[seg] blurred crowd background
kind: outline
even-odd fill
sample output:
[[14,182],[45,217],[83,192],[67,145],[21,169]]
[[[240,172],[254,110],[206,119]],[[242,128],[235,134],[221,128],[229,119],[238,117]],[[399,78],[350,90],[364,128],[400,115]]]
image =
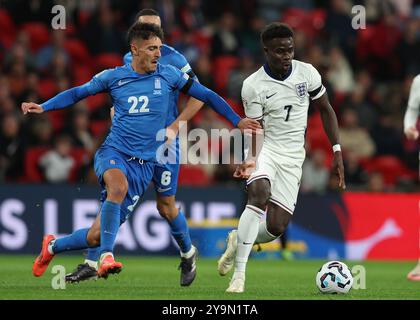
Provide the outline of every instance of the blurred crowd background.
[[[418,144],[405,139],[403,132],[403,118],[413,77],[420,73],[420,1],[410,0],[323,1],[309,0],[257,0],[209,1],[199,0],[171,1],[99,0],[67,1],[37,0],[0,1],[0,181],[22,183],[38,182],[57,183],[98,183],[91,167],[95,150],[102,142],[110,126],[109,110],[112,104],[106,93],[91,97],[70,108],[34,116],[22,116],[19,105],[25,101],[40,103],[62,91],[88,81],[101,70],[123,64],[122,57],[128,50],[124,35],[141,8],[154,8],[160,13],[165,33],[165,42],[184,54],[201,82],[224,97],[239,114],[243,115],[240,94],[243,80],[265,63],[259,37],[261,29],[269,22],[280,21],[290,24],[295,32],[295,58],[313,64],[320,72],[339,120],[348,189],[377,192],[400,191],[419,191],[418,174]],[[331,147],[323,131],[319,113],[310,107],[306,144],[307,158],[304,165],[301,191],[322,193],[336,189],[336,181],[330,176]],[[233,177],[234,165],[182,165],[179,185],[235,184]],[[189,128],[229,128],[229,124],[206,106],[189,124]],[[66,30],[53,30],[51,8],[58,3],[66,8]],[[366,29],[352,29],[353,5],[363,5],[366,10]],[[180,104],[185,104],[186,98],[182,97]]]

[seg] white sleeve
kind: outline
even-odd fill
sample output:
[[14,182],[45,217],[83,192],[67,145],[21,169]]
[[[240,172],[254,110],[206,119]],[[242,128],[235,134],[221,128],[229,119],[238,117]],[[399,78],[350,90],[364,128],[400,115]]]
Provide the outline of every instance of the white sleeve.
[[404,131],[405,131],[409,128],[414,126],[415,127],[419,113],[420,103],[420,75],[419,75],[415,77],[411,86],[410,92],[407,109],[406,110],[404,118]]
[[310,96],[311,100],[315,100],[321,97],[326,91],[325,87],[323,86],[321,76],[317,70],[311,65],[310,66],[309,76],[308,87],[308,92]]
[[250,86],[245,82],[244,81],[241,94],[244,108],[244,110],[246,117],[256,120],[261,120],[263,117],[263,107],[260,98],[256,92],[255,89]]

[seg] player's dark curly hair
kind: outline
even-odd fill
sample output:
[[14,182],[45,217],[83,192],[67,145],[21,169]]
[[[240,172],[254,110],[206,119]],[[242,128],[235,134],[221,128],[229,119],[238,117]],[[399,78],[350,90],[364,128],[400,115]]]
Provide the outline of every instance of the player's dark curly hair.
[[294,33],[292,29],[286,24],[284,23],[274,22],[269,24],[262,30],[261,35],[261,40],[264,45],[269,41],[276,38],[285,38],[294,37]]
[[162,40],[163,42],[164,36],[163,29],[155,24],[146,23],[142,23],[136,22],[130,28],[127,35],[128,44],[130,45],[133,39],[137,39],[139,38],[144,40],[148,40],[152,37],[156,36]]

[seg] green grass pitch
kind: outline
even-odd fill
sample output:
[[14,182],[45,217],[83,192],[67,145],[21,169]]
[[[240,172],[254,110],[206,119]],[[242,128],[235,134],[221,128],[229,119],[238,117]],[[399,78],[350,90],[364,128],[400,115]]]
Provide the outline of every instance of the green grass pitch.
[[229,280],[229,274],[225,277],[219,276],[216,269],[217,263],[215,259],[199,258],[198,263],[198,273],[195,282],[189,287],[179,287],[178,258],[174,257],[119,257],[119,261],[123,262],[124,268],[120,274],[111,276],[106,280],[102,279],[74,284],[67,284],[65,289],[53,289],[51,285],[54,275],[51,271],[53,265],[63,265],[69,273],[83,258],[79,256],[57,256],[41,278],[35,278],[31,272],[34,256],[13,256],[1,255],[0,260],[0,299],[103,299],[204,300],[210,299],[219,300],[239,299],[256,300],[262,299],[277,300],[318,300],[353,299],[357,300],[372,299],[378,300],[387,299],[420,299],[420,282],[411,282],[406,279],[406,273],[414,267],[415,262],[385,262],[381,261],[357,262],[348,262],[349,267],[359,263],[366,268],[366,289],[352,290],[347,295],[328,295],[319,293],[315,285],[315,276],[318,269],[326,261],[314,260],[297,260],[291,261],[250,259],[247,269],[246,291],[242,294],[231,294],[225,293]]

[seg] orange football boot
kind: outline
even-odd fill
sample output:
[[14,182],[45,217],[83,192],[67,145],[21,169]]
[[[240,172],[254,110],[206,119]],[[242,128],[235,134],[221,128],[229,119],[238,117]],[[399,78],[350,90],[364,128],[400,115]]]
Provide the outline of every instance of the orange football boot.
[[34,262],[32,270],[33,275],[37,277],[39,277],[43,275],[54,256],[54,254],[49,253],[48,248],[48,246],[51,241],[55,240],[54,236],[50,234],[51,235],[45,235],[43,239],[41,253],[37,257]]
[[115,261],[113,256],[112,253],[106,253],[104,257],[100,260],[100,265],[98,271],[98,276],[106,279],[107,278],[109,274],[113,274],[121,272],[122,268],[122,263],[118,262]]

